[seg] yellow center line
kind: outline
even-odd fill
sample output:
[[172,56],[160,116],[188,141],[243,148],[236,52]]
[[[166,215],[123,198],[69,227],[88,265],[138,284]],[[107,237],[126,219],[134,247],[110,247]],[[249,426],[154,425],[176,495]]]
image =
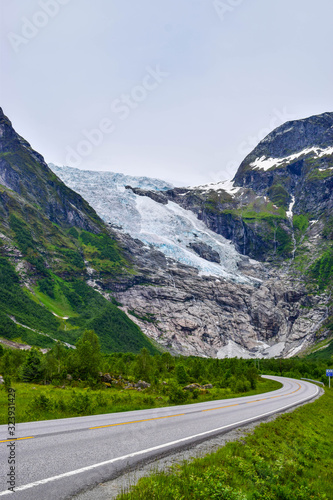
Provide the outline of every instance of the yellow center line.
[[212,411],[220,409],[232,407],[237,406],[239,406],[239,404],[233,404],[235,405],[231,405],[219,407],[209,409],[205,409],[201,411],[203,412]]
[[35,437],[31,436],[29,437],[14,438],[3,440],[1,440],[0,443],[15,441],[28,439],[32,439]]
[[178,414],[174,415],[159,417],[152,418],[139,420],[126,422],[113,424],[110,424],[99,426],[89,428],[89,430],[92,430],[102,428],[118,426],[127,425],[131,424],[144,422],[157,420],[162,419],[171,418],[185,415],[185,413],[181,413],[183,414]]

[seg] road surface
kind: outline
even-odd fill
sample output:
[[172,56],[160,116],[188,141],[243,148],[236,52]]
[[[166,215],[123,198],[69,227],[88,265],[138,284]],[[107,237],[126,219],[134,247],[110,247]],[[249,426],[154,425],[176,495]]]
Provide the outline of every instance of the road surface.
[[[60,500],[67,499],[81,491],[117,476],[136,464],[158,456],[167,454],[253,421],[263,419],[268,416],[313,399],[319,394],[319,387],[308,382],[273,376],[266,377],[283,383],[283,387],[276,391],[259,395],[187,405],[145,410],[17,424],[15,443],[9,439],[7,426],[0,425],[0,497],[9,498],[13,493],[8,489],[11,484],[7,480],[13,479],[16,500]],[[15,460],[15,470],[10,471],[12,465],[7,462],[10,458]]]

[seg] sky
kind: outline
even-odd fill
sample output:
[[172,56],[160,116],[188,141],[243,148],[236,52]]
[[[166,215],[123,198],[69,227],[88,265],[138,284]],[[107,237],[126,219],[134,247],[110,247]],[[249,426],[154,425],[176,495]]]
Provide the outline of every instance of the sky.
[[204,184],[232,178],[242,160],[266,134],[286,121],[332,111],[333,65],[333,1],[327,0],[144,0],[0,0],[1,17],[0,34],[0,105],[14,127],[48,162],[89,170],[106,170],[133,175],[157,177],[179,186]]

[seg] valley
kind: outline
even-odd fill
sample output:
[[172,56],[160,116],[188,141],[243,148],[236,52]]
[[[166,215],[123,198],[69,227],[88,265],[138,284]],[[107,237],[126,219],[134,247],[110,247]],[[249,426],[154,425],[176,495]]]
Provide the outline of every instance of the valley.
[[95,329],[105,352],[139,350],[146,346],[151,352],[161,349],[176,354],[215,357],[289,357],[303,352],[332,334],[332,188],[332,112],[284,124],[267,136],[242,163],[234,179],[204,186],[177,188],[161,180],[109,172],[90,172],[46,163],[16,132],[3,114],[0,162],[2,186],[1,198],[2,228],[2,323],[5,327],[5,339],[48,348],[56,340],[73,345],[85,329]]

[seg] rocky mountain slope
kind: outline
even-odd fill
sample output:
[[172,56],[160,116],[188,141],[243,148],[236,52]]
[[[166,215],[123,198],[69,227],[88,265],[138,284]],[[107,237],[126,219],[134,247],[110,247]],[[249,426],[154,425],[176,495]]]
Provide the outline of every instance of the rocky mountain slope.
[[[286,124],[269,134],[242,163],[233,181],[192,188],[146,189],[139,182],[116,196],[118,202],[113,205],[114,194],[105,193],[102,185],[95,184],[88,201],[106,221],[118,226],[117,237],[136,264],[138,274],[132,281],[112,282],[105,277],[94,276],[101,289],[111,289],[126,310],[146,334],[161,344],[180,353],[216,356],[290,356],[300,352],[315,341],[328,335],[332,321],[332,236],[333,230],[332,207],[332,112]],[[56,171],[71,187],[81,193],[88,190],[87,175],[66,167]],[[221,255],[221,244],[225,250]]]
[[92,273],[106,274],[111,279],[116,280],[135,275],[132,264],[127,258],[109,229],[83,198],[68,187],[49,169],[41,155],[34,151],[28,143],[16,133],[8,119],[0,108],[0,338],[49,348],[57,339],[72,346],[85,329],[94,329],[99,336],[102,347],[107,351],[137,351],[146,346],[151,352],[157,351],[134,322],[120,309],[112,296],[107,295],[108,300],[91,286],[90,277]]
[[233,180],[194,188],[169,190],[164,194],[167,198],[196,213],[199,219],[203,220],[209,228],[233,242],[239,252],[261,261],[277,262],[293,256],[298,245],[306,239],[316,239],[318,234],[325,234],[331,231],[332,225],[331,217],[333,209],[333,112],[305,119],[289,122],[276,129],[264,139],[258,145],[242,162]]

